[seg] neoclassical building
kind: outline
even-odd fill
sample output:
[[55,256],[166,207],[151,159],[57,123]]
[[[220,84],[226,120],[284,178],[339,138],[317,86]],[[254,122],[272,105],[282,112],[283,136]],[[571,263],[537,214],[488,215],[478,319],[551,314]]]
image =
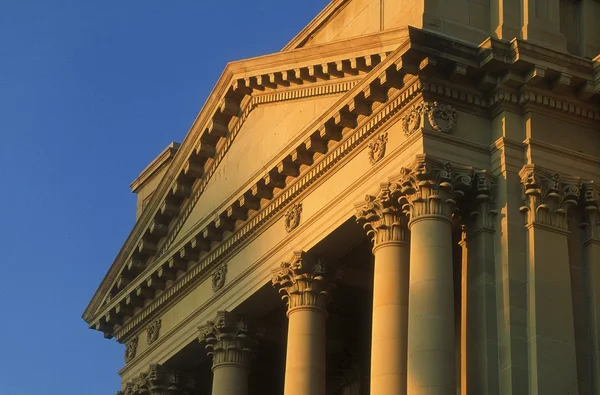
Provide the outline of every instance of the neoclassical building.
[[598,0],[334,0],[279,53],[229,63],[182,143],[169,145],[131,185],[138,197],[137,222],[84,313],[88,325],[126,346],[120,395],[192,395],[600,395],[600,5]]

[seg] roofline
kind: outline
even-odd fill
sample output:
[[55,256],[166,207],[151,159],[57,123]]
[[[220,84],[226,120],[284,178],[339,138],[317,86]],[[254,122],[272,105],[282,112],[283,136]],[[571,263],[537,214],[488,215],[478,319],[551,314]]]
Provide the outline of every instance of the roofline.
[[312,20],[280,51],[289,51],[300,48],[302,46],[322,27],[345,6],[351,2],[351,0],[333,0]]
[[181,144],[177,142],[172,142],[148,165],[130,185],[130,187],[133,193],[137,193],[143,186],[152,176],[155,172],[159,170],[163,165],[173,157],[174,157],[179,148]]

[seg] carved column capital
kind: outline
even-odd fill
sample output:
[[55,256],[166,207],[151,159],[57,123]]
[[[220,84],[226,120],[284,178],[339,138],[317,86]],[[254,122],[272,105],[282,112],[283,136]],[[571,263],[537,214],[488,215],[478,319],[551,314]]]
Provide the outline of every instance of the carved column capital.
[[303,251],[295,251],[291,261],[281,263],[280,267],[272,271],[272,283],[274,287],[279,287],[279,292],[287,303],[288,309],[288,316],[294,309],[303,308],[315,308],[326,312],[326,306],[330,296],[330,292],[333,285],[330,281],[333,275],[340,275],[330,267],[326,265],[320,260]]
[[470,215],[463,222],[467,225],[463,227],[465,235],[463,236],[467,239],[483,231],[486,232],[493,232],[495,227],[495,218],[498,213],[495,207],[495,196],[496,182],[495,177],[485,171],[477,171],[474,176],[473,197],[468,203],[467,209]]
[[527,226],[535,223],[553,227],[564,231],[568,231],[567,213],[570,208],[578,205],[580,197],[580,192],[581,182],[579,178],[560,175],[559,173],[546,170],[532,164],[529,164],[524,166],[520,172],[521,182],[523,189],[523,198],[525,205],[520,209],[526,216]]
[[121,394],[126,395],[188,395],[195,387],[195,380],[191,377],[183,375],[177,371],[165,369],[161,364],[151,364],[147,372],[142,373],[135,379],[126,384],[125,389]]
[[600,185],[592,182],[586,182],[582,184],[581,195],[584,216],[582,226],[585,232],[586,241],[591,240],[600,241]]
[[258,345],[258,337],[262,335],[263,330],[252,322],[245,318],[240,318],[235,314],[225,311],[219,311],[215,319],[207,322],[204,326],[199,327],[200,334],[199,338],[200,342],[204,343],[209,356],[213,357],[213,370],[221,365],[227,365],[234,364],[249,369],[251,356],[257,351]]
[[364,203],[355,204],[356,212],[355,216],[357,222],[363,224],[363,228],[367,231],[367,235],[370,236],[374,244],[374,249],[389,242],[409,243],[409,234],[407,225],[408,221],[408,217],[402,211],[396,200],[391,197],[388,183],[381,183],[380,190],[376,196],[372,195],[367,195]]
[[443,162],[429,157],[424,154],[418,154],[414,164],[407,168],[402,168],[400,174],[390,180],[389,188],[392,195],[397,197],[403,209],[410,217],[409,225],[424,217],[437,217],[452,221],[457,209],[457,200],[461,199],[472,189],[473,179],[473,169],[469,167],[454,165],[448,162]]

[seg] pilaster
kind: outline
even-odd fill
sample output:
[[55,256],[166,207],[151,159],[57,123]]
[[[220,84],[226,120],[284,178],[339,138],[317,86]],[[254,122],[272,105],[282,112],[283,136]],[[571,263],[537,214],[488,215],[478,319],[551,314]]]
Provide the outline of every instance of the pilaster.
[[522,38],[538,44],[562,51],[566,51],[567,39],[560,33],[560,0],[522,0],[523,7],[522,16],[523,25],[521,30]]
[[585,275],[587,281],[586,290],[588,302],[587,307],[590,336],[590,351],[591,373],[592,393],[596,394],[600,393],[600,185],[589,182],[582,185],[582,197],[584,217],[583,218],[584,240],[583,255]]
[[524,194],[525,205],[522,210],[526,217],[528,278],[527,283],[527,307],[529,376],[529,393],[533,395],[542,394],[551,394],[578,393],[578,382],[576,364],[573,309],[568,250],[568,210],[578,204],[580,192],[580,181],[576,178],[568,177],[531,165],[525,165],[520,173]]

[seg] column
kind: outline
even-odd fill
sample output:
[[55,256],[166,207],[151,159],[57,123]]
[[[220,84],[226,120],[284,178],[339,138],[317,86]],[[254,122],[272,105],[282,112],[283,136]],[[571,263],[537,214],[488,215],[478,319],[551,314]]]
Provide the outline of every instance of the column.
[[577,376],[573,310],[567,238],[568,234],[567,213],[570,208],[577,205],[580,193],[579,180],[572,178],[568,178],[530,164],[524,166],[520,173],[525,197],[525,205],[522,209],[526,216],[527,307],[529,382],[529,395],[561,395],[567,393],[578,393],[578,380]]
[[166,370],[161,364],[151,364],[147,372],[142,373],[135,379],[126,383],[124,391],[118,391],[116,395],[190,395],[193,391],[195,387],[195,379],[182,375],[178,371]]
[[392,182],[390,188],[401,192],[400,201],[411,217],[408,225],[411,232],[410,253],[408,332],[408,354],[407,375],[409,395],[456,395],[456,365],[452,246],[453,215],[457,198],[461,196],[472,185],[471,169],[454,167],[447,163],[441,163],[423,155],[418,155],[416,163],[410,168],[403,169],[397,179]]
[[302,251],[297,251],[290,262],[283,262],[280,268],[273,271],[272,285],[279,288],[282,299],[286,300],[288,309],[287,314],[289,320],[284,391],[284,395],[325,395],[326,389],[326,323],[327,315],[326,306],[329,296],[329,284],[327,280],[330,273],[326,273],[326,267],[317,259]]
[[582,188],[584,207],[584,221],[585,239],[583,251],[584,263],[585,273],[586,271],[588,304],[587,306],[590,334],[590,358],[591,370],[592,394],[600,394],[600,185],[589,183],[585,183]]
[[499,381],[496,293],[494,244],[495,230],[494,222],[497,213],[494,207],[493,178],[485,172],[476,172],[475,177],[475,196],[469,205],[469,215],[465,216],[464,237],[461,243],[463,267],[462,277],[461,348],[461,394],[500,394]]
[[405,395],[407,388],[406,374],[407,360],[408,303],[409,257],[409,235],[407,225],[407,217],[402,212],[398,203],[391,198],[387,183],[380,185],[380,190],[377,196],[367,195],[366,202],[356,206],[357,210],[356,218],[363,226],[374,243],[373,252],[375,258],[374,269],[372,327],[371,367],[370,394],[390,394]]
[[261,335],[262,330],[253,325],[246,319],[226,311],[218,311],[216,319],[199,328],[201,333],[199,340],[204,343],[209,355],[214,359],[212,367],[213,375],[212,395],[248,395],[248,377],[250,369],[250,358],[257,349],[257,336]]

